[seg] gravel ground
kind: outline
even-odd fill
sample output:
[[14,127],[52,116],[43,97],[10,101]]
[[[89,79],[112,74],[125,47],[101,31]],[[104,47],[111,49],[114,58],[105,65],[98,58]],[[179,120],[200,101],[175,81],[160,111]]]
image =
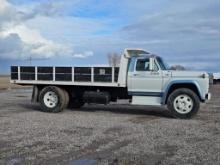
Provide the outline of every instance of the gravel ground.
[[201,107],[201,109],[195,118],[188,120],[182,120],[172,119],[169,113],[166,109],[154,107],[131,106],[121,105],[110,105],[106,106],[88,105],[82,108],[73,111],[67,110],[58,114],[42,113],[38,105],[30,103],[31,90],[25,89],[20,89],[0,92],[0,164],[19,164],[23,165],[28,164],[50,164],[79,165],[84,164],[88,165],[105,164],[119,164],[123,165],[144,164],[202,164],[211,165],[220,163],[220,85],[210,87],[213,97],[211,101]]

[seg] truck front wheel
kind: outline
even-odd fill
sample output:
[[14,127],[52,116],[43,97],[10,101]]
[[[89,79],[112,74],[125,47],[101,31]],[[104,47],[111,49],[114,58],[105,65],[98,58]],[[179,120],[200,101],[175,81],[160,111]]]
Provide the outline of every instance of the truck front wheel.
[[63,90],[55,86],[50,86],[43,88],[41,92],[40,91],[39,100],[41,107],[42,111],[47,112],[57,113],[62,111],[64,109],[66,101],[65,98],[65,94]]
[[185,88],[179,88],[181,89],[176,89],[176,90],[172,92],[168,98],[167,104],[168,108],[171,112],[174,117],[177,118],[185,119],[193,117],[198,111],[200,107],[200,101],[198,97],[192,90]]

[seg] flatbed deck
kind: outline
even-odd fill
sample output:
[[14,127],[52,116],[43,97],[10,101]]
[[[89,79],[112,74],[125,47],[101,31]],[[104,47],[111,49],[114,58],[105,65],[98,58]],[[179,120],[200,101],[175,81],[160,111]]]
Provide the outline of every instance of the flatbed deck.
[[120,87],[120,84],[118,82],[119,71],[119,67],[57,67],[53,66],[53,67],[31,66],[12,66],[11,69],[11,83],[23,85],[46,85],[50,84],[51,85],[65,85],[88,86],[93,86]]

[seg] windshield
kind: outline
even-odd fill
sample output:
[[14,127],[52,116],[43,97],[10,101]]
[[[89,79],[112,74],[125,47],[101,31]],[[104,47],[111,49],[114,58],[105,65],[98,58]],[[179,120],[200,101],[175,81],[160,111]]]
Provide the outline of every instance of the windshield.
[[169,70],[169,67],[167,63],[165,62],[164,61],[161,57],[158,57],[156,58],[159,65],[162,70]]

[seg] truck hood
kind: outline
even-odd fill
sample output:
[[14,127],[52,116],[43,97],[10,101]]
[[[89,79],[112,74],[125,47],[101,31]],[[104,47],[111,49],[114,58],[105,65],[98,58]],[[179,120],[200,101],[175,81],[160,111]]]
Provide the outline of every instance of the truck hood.
[[191,77],[196,78],[201,77],[199,78],[206,76],[204,77],[208,77],[208,74],[206,72],[196,71],[176,71],[172,70],[171,72],[170,70],[172,77],[187,77],[187,78]]

